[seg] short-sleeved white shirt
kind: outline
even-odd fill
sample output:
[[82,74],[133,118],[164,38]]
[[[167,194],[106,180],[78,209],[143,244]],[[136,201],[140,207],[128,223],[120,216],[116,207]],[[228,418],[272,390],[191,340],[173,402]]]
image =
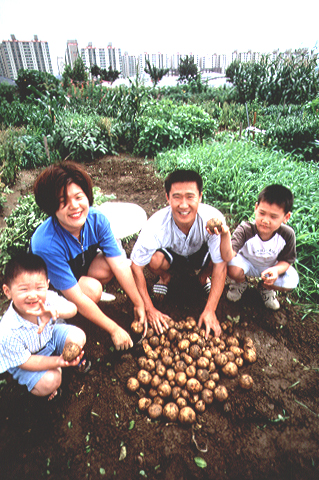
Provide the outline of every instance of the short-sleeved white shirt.
[[195,220],[187,236],[179,229],[174,220],[172,215],[172,211],[170,206],[164,208],[152,215],[143,228],[133,248],[131,255],[131,259],[137,266],[144,266],[149,264],[153,255],[158,249],[165,248],[169,248],[174,252],[182,256],[187,257],[195,253],[201,248],[204,243],[207,243],[210,255],[213,263],[219,263],[223,262],[220,252],[220,235],[209,235],[206,230],[206,224],[209,219],[216,217],[225,222],[224,218],[220,211],[209,205],[200,203]]

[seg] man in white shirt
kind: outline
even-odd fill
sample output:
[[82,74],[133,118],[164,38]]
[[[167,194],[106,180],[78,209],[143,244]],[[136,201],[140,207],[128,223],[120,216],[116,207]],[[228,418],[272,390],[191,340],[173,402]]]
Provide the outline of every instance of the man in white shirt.
[[144,303],[148,321],[158,334],[163,331],[163,326],[167,328],[167,316],[155,308],[148,292],[144,271],[146,265],[152,273],[159,277],[158,283],[154,285],[153,290],[155,294],[165,296],[167,292],[173,269],[181,270],[185,266],[194,270],[199,270],[198,279],[203,288],[203,292],[208,296],[207,302],[198,322],[199,327],[205,324],[207,338],[211,328],[216,336],[220,336],[221,328],[215,312],[224,287],[226,276],[226,264],[223,260],[220,253],[220,237],[216,235],[209,235],[206,229],[206,222],[216,216],[224,222],[224,217],[219,211],[210,205],[202,204],[202,179],[200,175],[192,170],[176,170],[169,175],[165,181],[166,196],[169,206],[155,213],[148,221],[146,225],[142,230],[131,254],[132,268],[137,287]]

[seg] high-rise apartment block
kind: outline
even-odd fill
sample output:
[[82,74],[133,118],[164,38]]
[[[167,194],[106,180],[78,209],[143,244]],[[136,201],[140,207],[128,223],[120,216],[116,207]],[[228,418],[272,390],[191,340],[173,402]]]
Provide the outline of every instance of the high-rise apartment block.
[[78,43],[77,40],[68,40],[67,43],[67,48],[65,54],[65,64],[70,66],[73,69],[75,62],[77,59],[79,55]]
[[48,42],[39,40],[36,34],[33,41],[20,41],[16,40],[15,36],[11,34],[11,40],[4,40],[0,45],[0,75],[13,80],[17,78],[19,69],[36,70],[53,74],[53,72],[49,50]]
[[110,66],[112,70],[116,70],[122,73],[122,59],[121,50],[117,48],[113,48],[112,43],[109,43],[106,49],[104,48],[97,48],[92,46],[92,42],[90,42],[87,47],[81,49],[81,57],[83,62],[86,67],[90,70],[93,65],[96,65],[102,69],[109,69]]

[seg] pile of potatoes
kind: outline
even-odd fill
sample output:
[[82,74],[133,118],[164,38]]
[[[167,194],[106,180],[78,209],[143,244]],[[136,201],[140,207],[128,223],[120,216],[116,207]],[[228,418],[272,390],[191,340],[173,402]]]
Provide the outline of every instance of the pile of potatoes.
[[[168,330],[159,336],[150,327],[143,341],[143,346],[145,354],[138,359],[139,371],[136,378],[132,377],[127,380],[127,387],[130,392],[137,392],[140,397],[138,404],[139,410],[147,412],[151,419],[157,419],[163,416],[168,421],[174,422],[178,420],[184,424],[193,424],[196,420],[196,413],[202,414],[215,398],[219,402],[224,402],[228,397],[228,392],[225,386],[217,383],[224,377],[233,378],[237,377],[239,369],[246,363],[254,363],[257,359],[256,350],[251,338],[246,337],[241,341],[238,334],[233,334],[232,322],[228,321],[221,324],[223,332],[219,339],[210,335],[206,341],[204,329],[199,329],[194,318],[188,316],[185,321],[174,322],[170,319]],[[254,383],[252,379],[248,374],[239,376],[239,385],[245,389],[250,389]],[[132,328],[136,333],[141,326],[136,322],[132,322]]]

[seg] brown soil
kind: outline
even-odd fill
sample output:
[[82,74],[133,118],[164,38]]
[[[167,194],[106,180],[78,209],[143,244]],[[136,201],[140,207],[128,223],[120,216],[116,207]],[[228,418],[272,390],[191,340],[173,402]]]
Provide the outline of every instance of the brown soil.
[[[228,387],[230,395],[226,404],[212,403],[194,427],[184,427],[177,423],[150,420],[137,409],[138,395],[126,392],[126,380],[138,372],[136,359],[142,354],[141,346],[135,346],[130,352],[120,353],[114,351],[109,336],[97,327],[78,315],[74,322],[85,330],[88,338],[85,350],[92,361],[91,371],[85,376],[79,376],[70,368],[63,371],[63,395],[59,401],[53,403],[34,397],[5,374],[0,375],[0,478],[5,479],[97,479],[101,478],[186,480],[195,479],[311,480],[319,477],[319,444],[318,319],[307,317],[303,319],[301,314],[286,296],[280,296],[281,309],[276,313],[265,309],[256,288],[252,285],[237,304],[230,304],[226,299],[226,287],[218,306],[217,315],[220,320],[241,315],[237,328],[240,334],[252,337],[257,348],[258,361],[241,369],[255,379],[253,389],[247,392],[239,387],[237,378],[220,382]],[[86,165],[95,183],[107,194],[115,193],[118,201],[129,201],[141,205],[149,216],[165,204],[163,181],[155,175],[151,161],[146,164],[143,160],[126,156],[103,158],[94,165]],[[189,314],[198,319],[204,303],[193,280],[180,279],[173,283],[162,310],[176,320],[185,319]],[[108,290],[117,295],[117,302],[102,305],[108,315],[129,328],[132,317],[132,305],[114,280]],[[29,192],[36,172],[23,172],[19,178],[14,193],[9,197],[4,216],[10,212],[20,194]],[[203,458],[208,465],[201,469],[194,461],[195,456]],[[124,246],[129,254],[135,240],[131,241]],[[207,452],[200,452],[192,439],[194,435],[200,450],[207,446]],[[120,458],[123,445],[127,448],[124,460]],[[148,276],[148,283],[150,290],[154,279]]]

